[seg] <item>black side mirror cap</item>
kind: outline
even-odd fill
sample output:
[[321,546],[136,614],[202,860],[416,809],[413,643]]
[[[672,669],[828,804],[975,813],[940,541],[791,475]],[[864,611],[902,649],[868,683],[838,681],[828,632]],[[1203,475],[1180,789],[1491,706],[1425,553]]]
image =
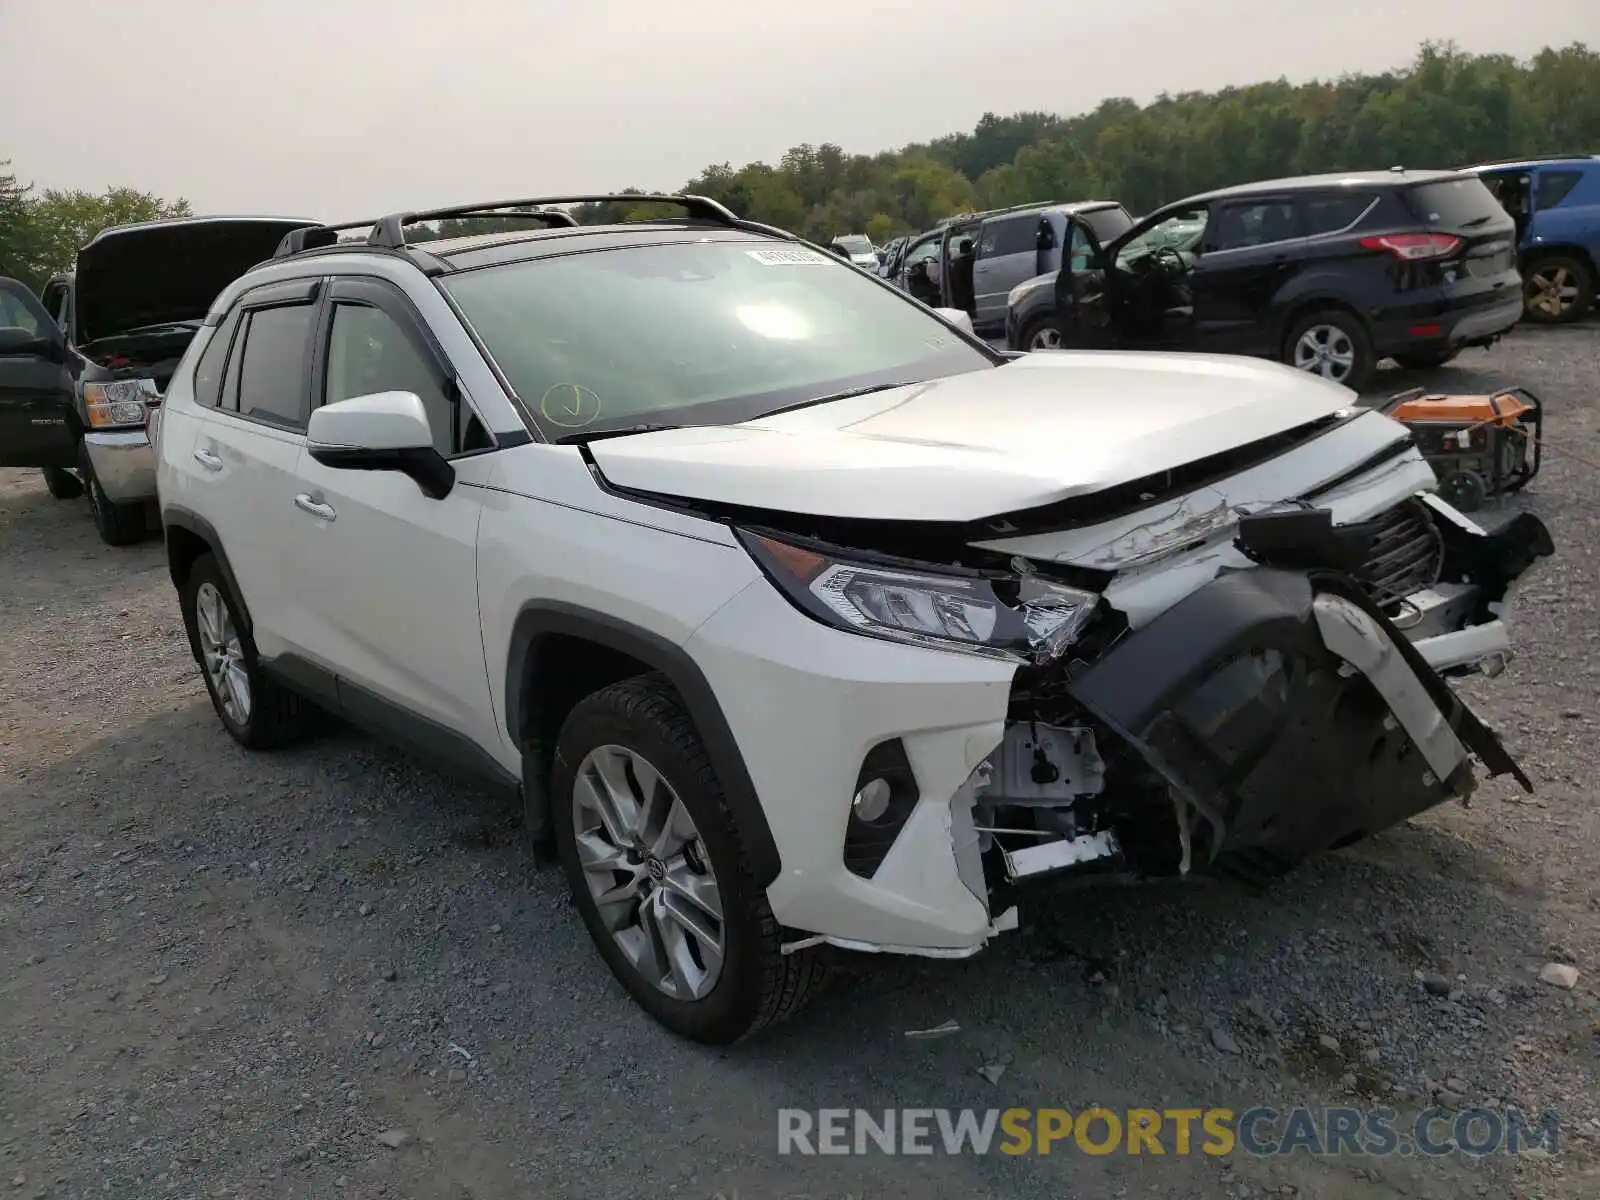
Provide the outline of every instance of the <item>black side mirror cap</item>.
[[40,357],[59,362],[64,348],[59,338],[34,333],[20,327],[0,327],[0,357]]
[[314,460],[325,466],[336,469],[379,471],[386,470],[397,471],[413,479],[429,499],[444,499],[453,489],[455,474],[452,464],[432,447],[393,449],[375,449],[322,445],[308,442],[307,451]]

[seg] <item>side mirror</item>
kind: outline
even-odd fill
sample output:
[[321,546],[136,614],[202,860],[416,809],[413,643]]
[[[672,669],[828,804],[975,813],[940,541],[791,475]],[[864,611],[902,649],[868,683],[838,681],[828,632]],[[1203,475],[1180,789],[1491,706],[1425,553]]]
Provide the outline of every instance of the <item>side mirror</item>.
[[970,314],[963,310],[950,308],[935,308],[934,312],[943,320],[970,335],[975,336],[975,332]]
[[40,334],[18,326],[2,326],[0,330],[0,357],[17,357],[32,356],[53,359],[59,358],[60,340],[48,333]]
[[352,398],[318,408],[311,413],[307,429],[307,451],[314,460],[331,468],[357,470],[395,470],[412,478],[429,498],[442,499],[452,491],[455,475],[452,465],[434,448],[432,431],[421,399],[414,392],[388,391]]

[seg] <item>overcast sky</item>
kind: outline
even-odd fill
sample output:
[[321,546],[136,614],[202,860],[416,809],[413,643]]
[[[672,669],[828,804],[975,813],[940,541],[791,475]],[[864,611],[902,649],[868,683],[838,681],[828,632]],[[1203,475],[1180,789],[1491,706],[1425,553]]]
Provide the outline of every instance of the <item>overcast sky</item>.
[[115,183],[191,200],[197,212],[268,212],[343,220],[401,207],[628,186],[675,189],[711,162],[773,161],[793,143],[832,141],[853,152],[871,152],[972,127],[985,110],[1083,112],[1105,97],[1210,88],[1283,75],[1295,80],[1404,65],[1424,38],[1453,38],[1467,50],[1528,54],[1547,44],[1600,43],[1600,0],[1336,0],[981,0],[300,0],[0,0],[0,155],[25,182],[97,190]]

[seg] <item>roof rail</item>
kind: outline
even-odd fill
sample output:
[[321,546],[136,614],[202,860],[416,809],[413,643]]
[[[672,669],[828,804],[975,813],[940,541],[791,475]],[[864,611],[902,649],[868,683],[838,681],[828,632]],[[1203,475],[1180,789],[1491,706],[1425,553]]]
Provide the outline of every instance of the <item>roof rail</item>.
[[[396,249],[405,247],[404,228],[419,222],[496,214],[543,218],[553,227],[577,226],[577,220],[559,206],[593,203],[668,204],[684,208],[688,217],[727,226],[746,228],[750,225],[724,206],[706,197],[690,195],[642,194],[595,194],[587,195],[531,198],[481,203],[431,210],[391,214],[374,223],[367,244],[377,247]],[[532,211],[504,212],[511,209]]]
[[310,225],[292,230],[283,237],[274,252],[273,258],[287,257],[311,249],[318,249],[336,244],[338,231],[366,228],[375,224],[373,219],[336,224]]
[[1547,161],[1563,161],[1592,160],[1600,156],[1593,152],[1587,153],[1569,153],[1542,155],[1537,154],[1486,161],[1475,164],[1475,167],[1489,167],[1539,163]]

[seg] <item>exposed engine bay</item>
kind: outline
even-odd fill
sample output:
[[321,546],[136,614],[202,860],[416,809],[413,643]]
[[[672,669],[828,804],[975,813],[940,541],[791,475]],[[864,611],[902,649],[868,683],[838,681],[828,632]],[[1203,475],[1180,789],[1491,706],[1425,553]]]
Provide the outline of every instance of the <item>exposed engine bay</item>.
[[80,348],[81,352],[107,371],[101,378],[111,380],[150,378],[163,393],[200,325],[199,320],[156,326],[101,339]]

